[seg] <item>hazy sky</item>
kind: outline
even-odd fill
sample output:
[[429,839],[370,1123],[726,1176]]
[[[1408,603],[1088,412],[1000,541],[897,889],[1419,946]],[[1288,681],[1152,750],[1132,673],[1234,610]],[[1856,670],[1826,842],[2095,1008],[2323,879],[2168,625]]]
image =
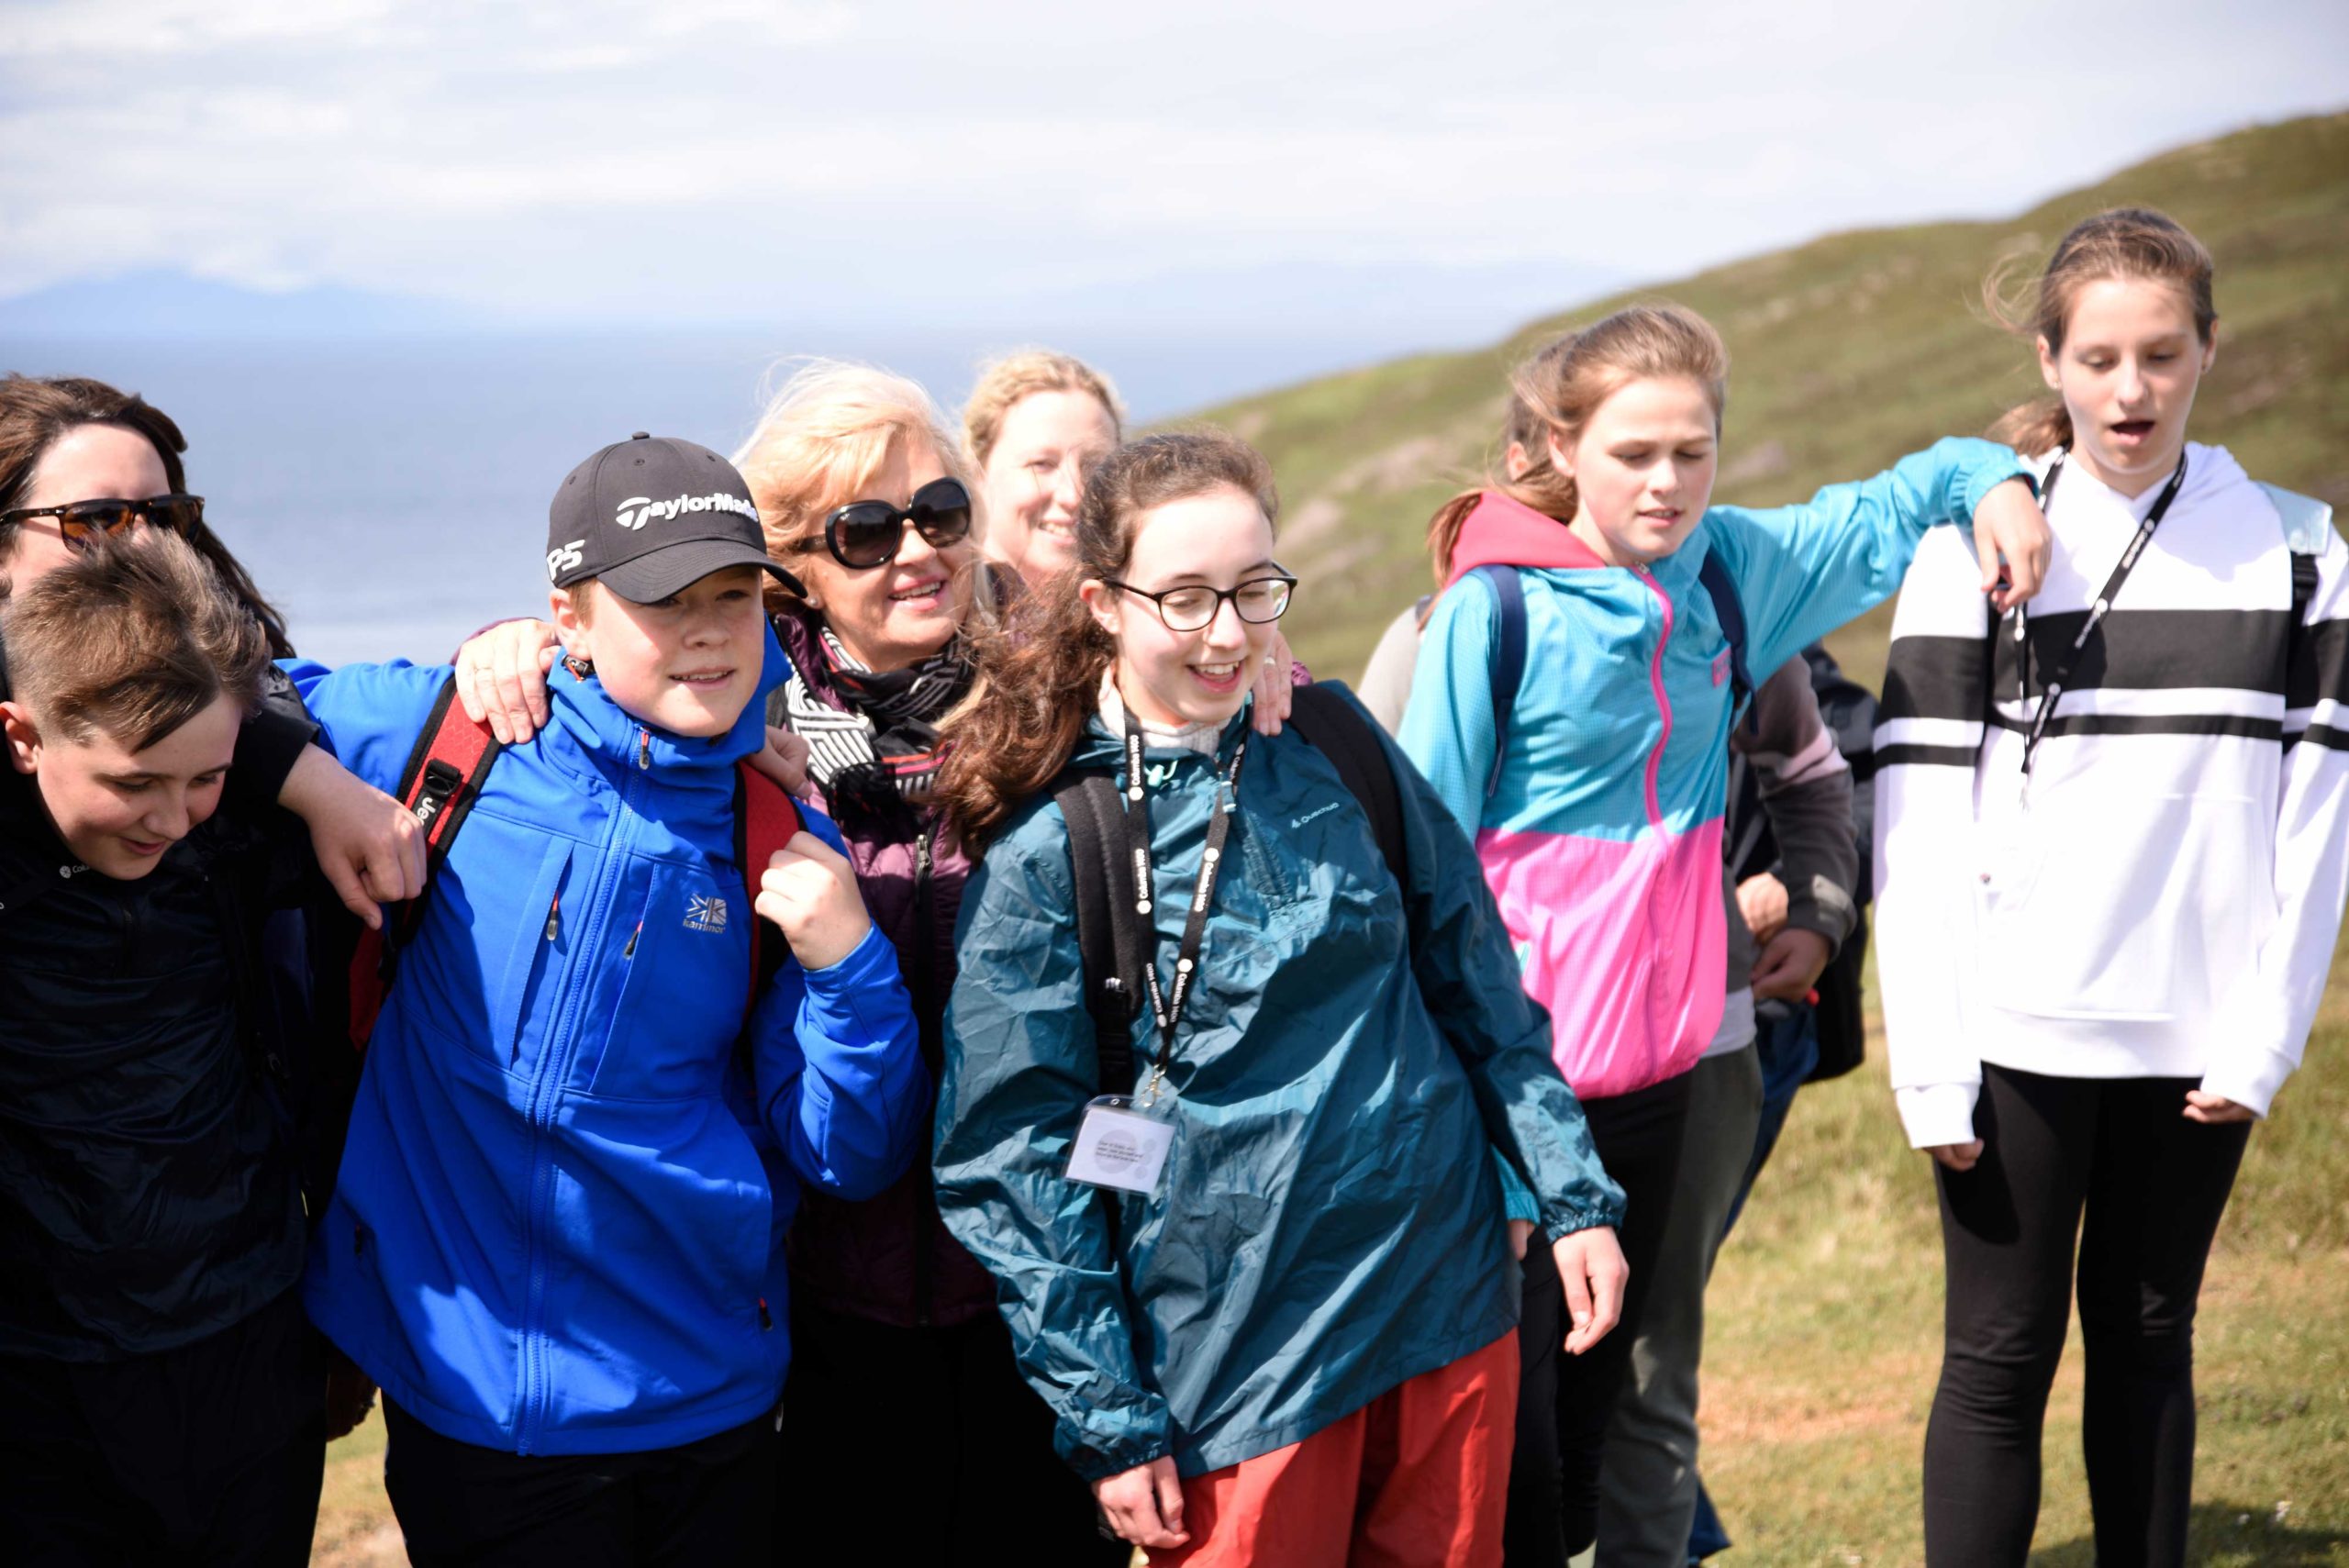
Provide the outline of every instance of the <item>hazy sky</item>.
[[790,0],[571,0],[499,5],[331,0],[0,0],[0,294],[156,266],[270,287],[317,283],[448,296],[518,317],[935,319],[1024,309],[1157,276],[1350,262],[1374,268],[1573,266],[1652,279],[1839,227],[2004,213],[2186,139],[2349,102],[2349,5],[2340,0],[1935,3],[1539,4],[837,5]]

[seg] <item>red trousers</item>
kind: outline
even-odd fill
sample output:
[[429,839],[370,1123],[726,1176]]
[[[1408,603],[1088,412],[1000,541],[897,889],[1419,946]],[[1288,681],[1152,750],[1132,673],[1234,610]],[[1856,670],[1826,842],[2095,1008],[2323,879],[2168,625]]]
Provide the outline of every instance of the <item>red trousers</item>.
[[1407,1382],[1300,1441],[1182,1483],[1187,1546],[1149,1552],[1152,1568],[1497,1568],[1501,1561],[1503,1523],[1515,1427],[1520,1361],[1514,1329],[1486,1347]]

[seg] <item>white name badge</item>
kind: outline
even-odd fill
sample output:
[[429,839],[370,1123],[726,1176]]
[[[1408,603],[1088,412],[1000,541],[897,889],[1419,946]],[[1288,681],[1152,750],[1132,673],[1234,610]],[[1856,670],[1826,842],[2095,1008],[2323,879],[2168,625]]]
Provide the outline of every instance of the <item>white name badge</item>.
[[1070,1152],[1065,1174],[1070,1181],[1145,1195],[1157,1190],[1175,1131],[1173,1122],[1142,1112],[1124,1096],[1102,1096],[1088,1103]]

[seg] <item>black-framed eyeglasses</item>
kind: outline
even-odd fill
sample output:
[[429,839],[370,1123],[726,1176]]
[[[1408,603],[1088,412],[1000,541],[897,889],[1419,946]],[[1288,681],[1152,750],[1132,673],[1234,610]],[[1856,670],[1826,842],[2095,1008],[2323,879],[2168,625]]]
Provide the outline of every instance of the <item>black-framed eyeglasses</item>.
[[972,526],[972,504],[967,491],[959,480],[944,476],[919,487],[904,509],[881,500],[860,500],[837,507],[828,516],[820,540],[812,538],[799,541],[794,548],[803,554],[823,547],[842,565],[852,570],[868,570],[893,562],[902,544],[906,526],[912,525],[933,548],[942,549],[967,539]]
[[1193,584],[1153,593],[1117,580],[1103,579],[1105,585],[1152,601],[1162,622],[1171,630],[1180,632],[1197,631],[1211,625],[1225,601],[1230,601],[1241,621],[1262,625],[1277,620],[1287,609],[1297,579],[1282,573],[1250,579],[1227,591]]
[[177,493],[143,499],[95,499],[46,507],[15,509],[0,513],[0,525],[14,525],[41,517],[55,517],[63,543],[77,550],[86,549],[90,540],[101,533],[116,536],[139,521],[185,537],[202,521],[204,501],[201,496]]

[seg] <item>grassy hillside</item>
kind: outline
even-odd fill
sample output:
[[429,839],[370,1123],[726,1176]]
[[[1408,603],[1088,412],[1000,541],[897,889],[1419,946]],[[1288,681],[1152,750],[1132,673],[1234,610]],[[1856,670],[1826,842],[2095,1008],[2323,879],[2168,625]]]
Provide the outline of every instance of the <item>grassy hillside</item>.
[[[1504,370],[1549,338],[1636,300],[1670,299],[1704,312],[1723,332],[1732,354],[1731,393],[1718,500],[1764,506],[1801,498],[1824,484],[1867,473],[1944,434],[1978,432],[2007,407],[2042,390],[2028,350],[1987,325],[1978,304],[1981,281],[1996,261],[2019,248],[2041,261],[2070,223],[2102,207],[2128,204],[2162,207],[2198,234],[2217,256],[2221,351],[2194,417],[2196,439],[2228,445],[2255,477],[2321,495],[2349,514],[2349,113],[2267,126],[2176,150],[2007,220],[1855,231],[1608,298],[1535,323],[1487,350],[1405,359],[1201,411],[1257,443],[1274,462],[1285,496],[1284,560],[1307,579],[1286,628],[1301,657],[1330,674],[1353,676],[1385,621],[1429,585],[1422,530],[1437,505],[1484,472],[1505,406]],[[1881,612],[1838,640],[1872,685],[1881,663]]]

